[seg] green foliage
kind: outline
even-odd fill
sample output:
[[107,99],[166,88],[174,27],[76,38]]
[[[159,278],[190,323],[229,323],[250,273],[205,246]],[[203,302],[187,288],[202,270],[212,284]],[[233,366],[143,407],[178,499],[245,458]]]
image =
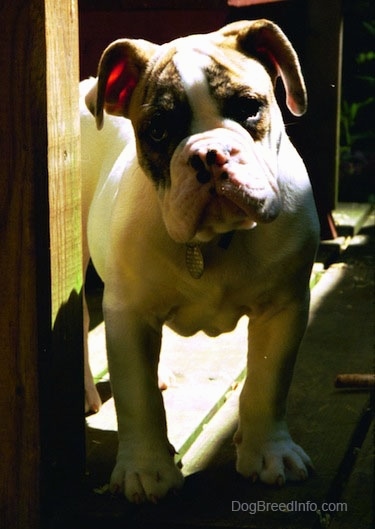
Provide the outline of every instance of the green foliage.
[[373,104],[375,100],[375,97],[370,97],[363,101],[349,103],[346,99],[342,101],[341,110],[341,147],[343,153],[351,150],[355,143],[361,140],[371,139],[375,138],[375,133],[371,130],[363,130],[356,131],[356,123],[360,110]]
[[[348,53],[353,53],[353,47],[355,55],[351,57],[344,57],[344,78],[343,95],[341,107],[341,152],[344,157],[355,148],[368,148],[375,140],[375,133],[373,125],[373,118],[375,111],[375,97],[373,96],[375,87],[375,51],[368,49],[373,42],[375,34],[375,20],[363,20],[367,11],[363,9],[356,13],[360,17],[357,21],[357,31],[353,30],[349,34],[347,46]],[[358,46],[366,47],[367,49],[354,49]],[[349,19],[346,24],[351,24]],[[345,59],[349,63],[345,65]]]

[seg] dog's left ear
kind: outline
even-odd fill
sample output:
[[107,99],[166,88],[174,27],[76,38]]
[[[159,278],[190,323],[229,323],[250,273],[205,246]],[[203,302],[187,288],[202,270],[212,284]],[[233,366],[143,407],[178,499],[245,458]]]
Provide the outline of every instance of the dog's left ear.
[[286,102],[289,109],[294,115],[299,116],[305,114],[307,107],[307,97],[305,85],[297,55],[292,45],[286,36],[278,26],[269,20],[261,19],[260,20],[235,22],[223,28],[227,36],[236,36],[236,42],[241,51],[250,56],[256,57],[268,67],[270,72],[277,76],[281,76],[286,90]]
[[99,62],[97,83],[93,87],[86,96],[86,105],[96,119],[97,128],[100,130],[103,125],[103,109],[109,114],[127,117],[133,93],[139,82],[145,70],[150,59],[155,52],[158,46],[144,40],[120,39],[111,44],[105,49]]

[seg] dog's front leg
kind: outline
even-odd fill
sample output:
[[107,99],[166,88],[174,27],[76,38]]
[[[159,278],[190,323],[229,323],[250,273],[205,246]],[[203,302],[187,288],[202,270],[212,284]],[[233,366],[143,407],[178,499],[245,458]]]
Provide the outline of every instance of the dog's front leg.
[[126,308],[104,302],[104,308],[108,357],[110,374],[118,421],[119,446],[116,465],[112,474],[110,487],[112,492],[123,492],[130,502],[140,503],[147,500],[154,502],[167,494],[169,490],[176,489],[182,486],[183,479],[180,471],[174,463],[174,450],[167,437],[166,420],[162,397],[158,385],[157,368],[161,342],[161,331],[155,330],[144,322],[141,315]]
[[88,339],[89,327],[89,313],[85,293],[84,291],[83,301],[84,345],[84,377],[85,399],[85,412],[98,412],[102,404],[100,396],[96,388],[89,361]]
[[257,320],[249,322],[248,372],[240,398],[240,419],[239,426],[234,438],[237,449],[237,469],[239,473],[254,480],[258,479],[269,484],[283,485],[286,480],[306,480],[311,462],[301,447],[294,443],[289,433],[285,418],[287,396],[293,372],[294,363],[300,342],[305,330],[308,315],[309,295],[301,302],[293,301],[274,314],[264,314]]

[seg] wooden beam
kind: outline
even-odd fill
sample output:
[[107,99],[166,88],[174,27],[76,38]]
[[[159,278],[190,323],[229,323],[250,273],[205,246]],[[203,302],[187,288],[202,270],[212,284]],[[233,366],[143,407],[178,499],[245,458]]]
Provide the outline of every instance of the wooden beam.
[[305,152],[305,158],[312,181],[321,223],[322,238],[331,238],[336,236],[334,225],[330,225],[331,211],[336,208],[337,198],[339,162],[339,128],[341,92],[342,43],[343,25],[342,0],[332,0],[328,3],[324,0],[309,0],[307,4],[308,16],[308,25],[306,39],[306,51],[304,65],[305,74],[309,97],[309,108],[305,123],[307,138]]
[[225,8],[227,4],[226,0],[141,0],[143,1],[135,0],[80,0],[79,5],[80,9],[91,11],[126,11],[133,10],[142,11],[149,10],[162,10],[166,9],[171,10],[175,9],[180,10],[194,9],[201,10],[220,9]]
[[[2,155],[0,170],[1,191],[0,196],[0,287],[1,311],[0,326],[2,366],[0,373],[0,527],[16,529],[35,529],[40,527],[41,490],[48,490],[48,480],[52,473],[61,467],[62,447],[65,441],[67,449],[75,448],[69,455],[65,452],[64,463],[70,475],[77,474],[82,469],[83,424],[79,403],[83,401],[77,380],[80,375],[82,341],[80,291],[82,281],[80,241],[79,153],[78,104],[77,83],[78,77],[77,10],[76,1],[56,3],[51,0],[15,1],[3,3],[0,9],[2,24],[0,59],[2,78],[0,85],[0,109],[1,121],[0,148]],[[58,369],[73,358],[73,350],[76,359],[69,368],[79,367],[73,380],[61,380],[64,375]],[[61,409],[69,427],[61,423]],[[72,468],[79,461],[78,470]]]
[[[43,3],[32,1],[28,5],[20,0],[1,4],[2,31],[0,51],[0,66],[3,80],[0,84],[1,148],[0,180],[2,189],[0,195],[0,246],[0,288],[1,310],[0,326],[2,367],[0,371],[0,527],[25,528],[36,529],[38,521],[39,491],[39,461],[40,453],[37,369],[38,363],[38,316],[42,316],[42,309],[48,315],[48,307],[41,307],[38,302],[37,286],[38,246],[48,246],[47,230],[36,230],[36,217],[46,222],[46,208],[43,204],[47,175],[46,158],[46,106],[43,25]],[[49,283],[49,264],[45,263],[46,288]],[[36,207],[37,202],[41,206],[39,212]]]
[[51,332],[50,351],[42,357],[40,376],[41,402],[43,493],[42,499],[48,506],[53,504],[54,496],[73,492],[79,487],[84,470],[84,403],[83,378],[82,267],[80,154],[78,86],[79,76],[78,27],[78,11],[77,0],[57,3],[53,0],[45,0],[46,69],[48,152],[48,189],[51,287]]

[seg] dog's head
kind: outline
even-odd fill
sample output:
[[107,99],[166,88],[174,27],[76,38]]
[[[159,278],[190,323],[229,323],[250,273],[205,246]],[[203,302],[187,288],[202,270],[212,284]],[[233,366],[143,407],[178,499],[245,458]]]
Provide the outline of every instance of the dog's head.
[[161,46],[146,41],[123,39],[114,42],[104,51],[99,65],[97,86],[86,98],[87,105],[96,118],[98,129],[103,125],[103,110],[110,114],[124,116],[132,121],[135,133],[139,162],[145,172],[154,183],[160,200],[163,218],[170,236],[177,242],[208,241],[217,234],[237,229],[250,229],[258,223],[273,221],[278,215],[281,208],[277,172],[277,159],[279,146],[284,129],[280,111],[275,100],[274,89],[276,78],[280,75],[285,85],[287,107],[295,115],[302,115],[306,108],[306,92],[297,57],[288,39],[276,25],[266,20],[233,23],[214,33],[186,37]]

